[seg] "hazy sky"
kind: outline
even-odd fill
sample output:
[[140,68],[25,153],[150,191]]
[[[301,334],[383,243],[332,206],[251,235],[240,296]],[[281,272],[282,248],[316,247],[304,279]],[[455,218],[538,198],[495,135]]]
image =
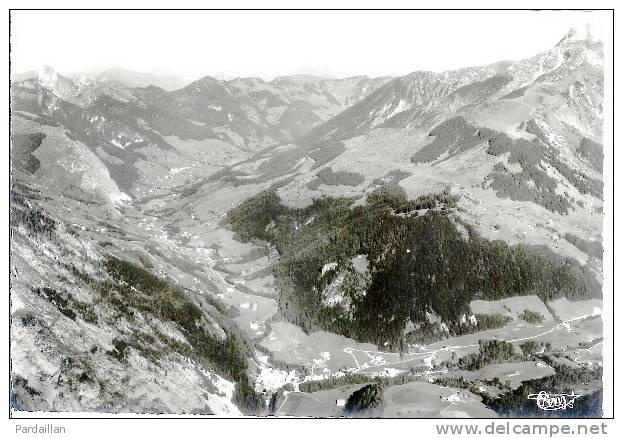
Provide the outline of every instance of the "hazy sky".
[[515,60],[525,58],[552,47],[573,27],[584,29],[589,21],[596,36],[609,35],[603,30],[612,26],[610,12],[529,12],[349,11],[315,12],[267,11],[259,12],[207,11],[15,11],[11,15],[12,71],[17,73],[49,65],[61,72],[86,71],[101,67],[120,66],[132,70],[174,73],[190,79],[206,75],[221,77],[256,76],[268,79],[284,74],[302,73],[341,77],[364,74],[370,76],[403,75],[416,70],[442,71],[474,65],[483,65],[506,59]]

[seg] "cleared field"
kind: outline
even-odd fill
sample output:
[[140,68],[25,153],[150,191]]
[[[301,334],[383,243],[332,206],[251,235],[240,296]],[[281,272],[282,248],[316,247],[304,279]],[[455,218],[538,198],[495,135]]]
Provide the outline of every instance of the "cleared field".
[[307,336],[300,327],[286,322],[277,322],[272,325],[272,329],[270,334],[261,343],[262,346],[270,350],[275,354],[281,351],[287,351],[295,348],[303,342]]
[[247,276],[257,271],[265,268],[269,263],[269,258],[265,256],[261,257],[255,258],[254,259],[242,262],[225,263],[225,266],[228,271],[241,276]]
[[570,353],[574,356],[574,362],[580,365],[591,366],[595,365],[602,366],[603,364],[603,353],[602,348],[603,344],[600,340],[599,342],[590,347],[584,348],[579,348],[575,350]]
[[579,318],[588,315],[600,315],[603,304],[602,300],[595,299],[579,301],[570,301],[565,298],[561,298],[550,302],[549,304],[556,314],[561,320],[567,320]]
[[[277,322],[272,325],[272,332],[261,342],[262,346],[272,351],[274,358],[290,364],[302,365],[308,368],[310,375],[307,377],[312,379],[326,377],[343,369],[357,369],[356,361],[348,351],[351,349],[377,351],[377,347],[371,344],[360,344],[353,340],[345,337],[323,331],[315,332],[309,335],[305,334],[301,328],[286,322]],[[363,355],[362,360],[367,356]]]
[[600,316],[594,316],[582,320],[574,321],[570,326],[577,332],[582,333],[589,337],[593,339],[601,338],[603,334],[603,322]]
[[496,413],[487,408],[481,403],[480,398],[464,390],[448,388],[422,382],[411,382],[406,384],[389,387],[385,391],[383,417],[400,418],[413,418],[432,417],[449,418],[496,417]]
[[241,328],[253,338],[265,333],[266,329],[265,323],[269,319],[277,312],[277,305],[275,300],[258,296],[242,293],[232,287],[228,287],[225,291],[216,295],[229,306],[235,307],[239,312],[239,316],[234,318]]
[[538,313],[543,316],[545,322],[553,321],[553,317],[539,297],[535,295],[528,296],[512,297],[494,301],[475,300],[470,303],[470,310],[474,313],[479,313],[493,315],[497,314],[510,317],[517,320],[520,314],[527,310]]
[[515,362],[499,363],[487,365],[480,369],[475,371],[471,371],[463,370],[446,373],[443,377],[462,377],[467,380],[474,381],[478,380],[482,381],[497,378],[502,382],[509,382],[513,388],[518,387],[522,381],[541,378],[546,376],[555,374],[554,369],[545,363],[538,361],[527,361],[525,362]]
[[276,416],[315,417],[339,417],[344,416],[343,408],[335,402],[339,400],[347,400],[351,393],[365,385],[350,385],[339,388],[311,393],[295,392],[289,392],[285,393],[285,398],[281,403],[276,412]]
[[245,287],[255,292],[259,295],[265,295],[267,296],[276,295],[275,286],[275,277],[271,274],[261,277],[247,279],[244,284]]

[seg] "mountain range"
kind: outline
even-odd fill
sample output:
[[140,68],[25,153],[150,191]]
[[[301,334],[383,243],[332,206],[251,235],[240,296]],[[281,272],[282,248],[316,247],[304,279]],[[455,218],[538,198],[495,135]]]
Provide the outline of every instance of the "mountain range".
[[[303,75],[279,77],[268,82],[255,77],[220,80],[207,76],[184,86],[118,69],[87,77],[67,77],[47,66],[35,75],[14,76],[11,86],[11,200],[12,404],[17,410],[188,413],[228,415],[278,413],[288,397],[310,381],[327,381],[362,371],[354,351],[403,353],[431,335],[438,343],[468,335],[466,314],[482,300],[536,299],[554,322],[557,300],[600,300],[602,279],[603,163],[603,44],[572,30],[556,46],[531,58],[445,72],[416,71],[403,77],[329,79]],[[460,359],[440,348],[424,366],[429,373]],[[565,344],[563,352],[600,337],[582,334]],[[521,319],[513,312],[497,329],[503,330]],[[514,273],[496,267],[501,253]],[[509,275],[508,284],[482,279]],[[454,259],[447,248],[458,248],[464,259]],[[345,372],[352,355],[358,367]],[[404,376],[424,376],[404,367]],[[412,272],[399,267],[415,265]]]

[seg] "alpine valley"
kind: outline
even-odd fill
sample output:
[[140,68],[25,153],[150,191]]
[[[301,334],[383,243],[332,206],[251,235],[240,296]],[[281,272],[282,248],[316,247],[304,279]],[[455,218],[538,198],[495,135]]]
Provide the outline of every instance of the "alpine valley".
[[[601,42],[572,30],[554,47],[531,58],[439,73],[419,70],[402,77],[332,79],[310,76],[286,76],[267,81],[257,78],[222,80],[205,77],[178,89],[136,85],[152,79],[122,69],[90,75],[61,75],[50,68],[13,78],[11,85],[10,291],[11,307],[11,406],[15,411],[191,414],[320,417],[347,416],[386,417],[602,416],[602,367],[603,75],[603,48]],[[571,410],[543,411],[530,396],[541,392],[578,395]]]

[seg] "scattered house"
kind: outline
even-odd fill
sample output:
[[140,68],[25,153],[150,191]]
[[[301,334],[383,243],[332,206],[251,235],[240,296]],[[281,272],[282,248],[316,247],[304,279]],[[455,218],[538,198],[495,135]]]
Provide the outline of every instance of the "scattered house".
[[335,404],[339,407],[344,407],[346,403],[346,400],[342,399],[336,399]]
[[442,396],[439,397],[444,401],[453,402],[458,402],[462,401],[460,393],[457,392],[444,397]]

